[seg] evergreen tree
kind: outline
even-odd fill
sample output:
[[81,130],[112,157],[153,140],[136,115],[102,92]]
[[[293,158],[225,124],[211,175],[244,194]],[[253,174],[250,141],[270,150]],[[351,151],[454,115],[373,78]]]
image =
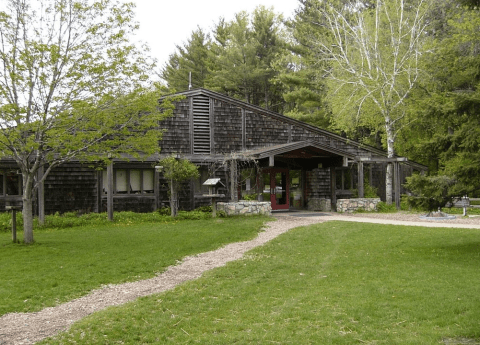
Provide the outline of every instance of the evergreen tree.
[[442,3],[436,13],[436,25],[432,35],[434,40],[423,65],[426,71],[422,88],[415,93],[411,103],[411,111],[415,114],[417,121],[411,131],[404,133],[402,147],[411,157],[429,165],[431,173],[445,174],[455,178],[459,182],[454,187],[458,195],[467,193],[479,195],[480,187],[480,14],[480,8],[462,6],[463,2],[452,1]]
[[179,91],[188,90],[190,77],[191,76],[192,87],[204,87],[206,81],[210,75],[211,54],[210,49],[211,42],[209,34],[206,34],[200,27],[192,32],[191,36],[183,46],[177,45],[177,51],[170,56],[169,60],[164,67],[161,74],[162,78],[167,82],[169,88]]

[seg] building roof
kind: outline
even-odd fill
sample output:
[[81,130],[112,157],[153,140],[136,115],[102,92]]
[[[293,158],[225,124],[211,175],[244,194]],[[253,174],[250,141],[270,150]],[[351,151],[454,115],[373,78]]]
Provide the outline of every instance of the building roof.
[[[222,102],[230,103],[251,112],[263,115],[282,122],[304,128],[309,131],[347,144],[369,152],[373,156],[365,162],[385,161],[388,156],[385,151],[341,136],[337,134],[272,111],[213,91],[202,88],[198,88],[177,93],[174,96],[182,96],[191,97],[201,95],[207,96]],[[303,148],[310,147],[316,150],[322,150],[331,155],[338,155],[353,159],[360,160],[361,157],[356,157],[351,153],[338,149],[334,147],[325,145],[315,141],[301,141],[286,144],[270,146],[250,151],[247,152],[252,155],[256,155],[260,158],[296,150]],[[424,165],[396,156],[395,160],[400,161],[419,170],[427,170],[428,168]]]

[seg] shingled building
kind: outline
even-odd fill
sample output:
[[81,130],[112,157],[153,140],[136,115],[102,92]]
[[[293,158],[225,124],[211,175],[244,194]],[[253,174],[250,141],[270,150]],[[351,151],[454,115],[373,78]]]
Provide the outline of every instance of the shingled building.
[[[113,185],[113,209],[117,211],[130,210],[140,212],[148,212],[168,205],[168,186],[160,169],[155,169],[160,159],[171,154],[190,160],[199,166],[200,178],[185,184],[180,200],[180,208],[193,209],[211,202],[202,183],[210,177],[220,178],[223,184],[218,192],[225,195],[224,201],[240,199],[256,199],[271,201],[273,210],[296,208],[319,209],[325,205],[334,210],[337,198],[351,198],[354,189],[362,196],[365,182],[377,188],[380,197],[385,200],[385,179],[386,165],[391,162],[395,167],[394,189],[395,202],[399,205],[403,180],[415,170],[426,170],[424,166],[401,157],[387,158],[386,152],[345,138],[333,133],[276,113],[218,93],[203,89],[194,89],[178,94],[186,97],[176,103],[174,115],[161,122],[158,130],[166,130],[160,145],[160,154],[143,161],[114,161],[111,174],[107,174],[107,169],[99,170],[73,161],[54,170],[46,179],[43,190],[37,201],[37,205],[42,204],[46,214],[71,211],[88,212],[103,212],[107,210],[108,175]],[[0,210],[7,203],[21,201],[21,178],[13,161],[2,160],[0,164]]]

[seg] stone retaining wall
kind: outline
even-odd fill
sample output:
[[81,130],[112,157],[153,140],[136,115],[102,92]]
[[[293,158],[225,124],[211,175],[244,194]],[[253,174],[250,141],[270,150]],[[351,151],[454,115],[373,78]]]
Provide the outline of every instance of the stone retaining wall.
[[241,200],[237,202],[231,202],[227,203],[223,202],[217,202],[217,211],[224,211],[228,216],[235,215],[253,215],[258,214],[267,215],[271,215],[272,208],[271,207],[271,202],[248,201]]
[[351,199],[338,199],[336,204],[337,208],[337,212],[350,213],[354,212],[358,210],[373,211],[377,211],[377,204],[381,201],[380,198],[353,198]]

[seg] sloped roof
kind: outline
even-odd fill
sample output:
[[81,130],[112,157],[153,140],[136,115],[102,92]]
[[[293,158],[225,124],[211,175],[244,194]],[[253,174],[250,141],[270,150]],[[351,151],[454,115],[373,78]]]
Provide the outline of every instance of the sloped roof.
[[[306,123],[261,107],[216,92],[202,88],[198,88],[177,93],[174,95],[182,95],[188,97],[203,95],[213,98],[220,101],[232,104],[249,111],[259,114],[293,125],[300,127],[317,134],[346,143],[347,144],[365,150],[378,157],[388,157],[387,153],[383,150],[348,139],[329,131],[314,126]],[[315,141],[314,147],[320,149],[322,145],[329,152],[338,151],[338,155],[349,157],[353,157],[351,153],[348,153],[331,147],[327,147]],[[404,163],[420,170],[427,170],[428,168],[424,165],[411,161],[405,161]],[[289,146],[287,145],[302,145],[307,142],[298,142],[296,143],[290,143],[281,145],[277,145],[280,151],[285,150],[283,149],[290,151],[295,149],[288,150]],[[269,150],[273,151],[276,149],[272,146]],[[264,148],[259,151],[265,150],[266,155],[267,150]]]

